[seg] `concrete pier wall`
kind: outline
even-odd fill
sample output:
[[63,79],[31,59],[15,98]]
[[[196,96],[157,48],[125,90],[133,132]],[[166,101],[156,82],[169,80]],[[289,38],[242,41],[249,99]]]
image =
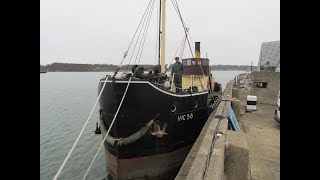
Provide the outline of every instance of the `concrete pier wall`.
[[228,128],[227,109],[226,107],[231,105],[232,90],[234,81],[230,81],[227,86],[223,94],[222,99],[215,112],[212,113],[208,119],[203,129],[194,145],[188,155],[178,174],[175,179],[178,180],[186,180],[184,179],[195,180],[209,179],[216,180],[223,180],[225,176],[225,148],[226,136]]
[[249,150],[245,134],[244,132],[237,132],[228,130],[226,137],[226,141],[225,160],[225,169],[226,179],[231,180],[246,180],[250,178],[249,167]]
[[[243,88],[234,86],[234,81],[229,82],[223,94],[222,100],[215,111],[209,117],[197,140],[188,155],[178,174],[175,179],[180,180],[188,179],[191,180],[209,179],[216,180],[233,180],[264,179],[269,180],[280,179],[280,137],[280,126],[278,122],[274,120],[274,110],[280,88],[280,72],[253,72],[250,76],[252,84],[249,88]],[[227,107],[231,105],[242,131],[238,132],[228,130]],[[247,95],[253,95],[257,96],[257,110],[246,114],[245,108]]]

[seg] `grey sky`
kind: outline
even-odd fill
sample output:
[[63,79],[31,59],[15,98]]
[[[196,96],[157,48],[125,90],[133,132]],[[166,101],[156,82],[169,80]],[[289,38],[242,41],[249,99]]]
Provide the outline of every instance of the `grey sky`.
[[[80,63],[91,63],[118,64],[129,44],[149,0],[40,0],[40,64],[47,64],[57,62]],[[190,29],[192,41],[201,41],[201,54],[204,58],[207,52],[211,64],[250,64],[252,60],[255,66],[258,63],[259,53],[262,42],[269,41],[280,40],[280,0],[177,0],[183,17]],[[180,42],[183,35],[183,29],[170,0],[167,0],[167,10],[166,63],[170,61]],[[147,64],[155,64],[156,34],[156,19],[159,0],[156,0],[156,6],[154,9],[150,26],[141,61],[140,63]],[[186,46],[184,57],[191,55]],[[130,59],[129,55],[124,64]]]

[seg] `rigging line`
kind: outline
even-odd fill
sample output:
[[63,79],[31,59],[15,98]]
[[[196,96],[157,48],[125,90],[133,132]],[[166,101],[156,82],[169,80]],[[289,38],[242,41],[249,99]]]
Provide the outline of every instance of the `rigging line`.
[[[193,42],[189,29],[187,32],[189,35],[190,40],[192,43],[192,47],[194,44],[194,40]],[[194,47],[193,48],[194,50]]]
[[182,17],[178,4],[176,0],[173,0],[173,3],[175,3],[175,6],[178,14],[181,20],[181,21],[186,29],[187,29],[188,34],[189,34],[191,40],[191,36],[190,33],[187,28],[187,26],[185,22]]
[[[188,32],[189,32],[188,28],[186,28],[186,26],[185,22],[184,22],[180,11],[179,8],[178,4],[176,0],[171,0],[172,3],[175,9],[178,14],[178,15],[180,18],[180,20],[184,28],[185,33],[187,37],[187,40],[189,47],[191,53],[193,58],[194,58],[194,57],[191,47],[188,36]],[[204,86],[202,84],[203,84],[201,79],[199,75],[199,81],[200,81],[202,89],[204,89]],[[199,65],[201,70],[202,74],[205,75],[202,68],[202,65]],[[198,74],[198,67],[196,70]],[[190,33],[189,34],[190,36]]]
[[145,32],[144,38],[141,51],[140,54],[139,59],[137,64],[140,64],[140,62],[142,54],[144,47],[145,42],[149,27],[152,15],[153,11],[153,6],[152,9],[151,14],[150,14],[148,23],[147,28]]
[[124,54],[123,58],[119,64],[117,70],[115,71],[113,76],[115,76],[118,72],[119,70],[122,66],[122,64],[126,57],[128,53],[132,43],[141,24],[142,20],[143,20],[149,6],[151,2],[151,0],[148,4],[147,8],[146,8],[141,20],[140,21],[138,26],[130,43],[128,47],[126,52]]
[[[150,4],[149,5],[148,10],[144,18],[143,23],[139,32],[138,38],[136,40],[133,52],[132,52],[129,63],[129,65],[134,55],[136,49],[139,42],[142,41],[143,37],[143,34],[145,33],[143,33],[147,23],[148,19],[151,9],[151,7],[154,1],[152,0],[150,0]],[[140,38],[141,36],[141,40]]]
[[[188,34],[187,31],[187,29],[185,24],[182,18],[181,13],[179,13],[178,8],[178,6],[172,1],[174,0],[171,0],[172,3],[179,17],[181,22],[186,35]],[[188,36],[187,35],[187,40],[191,54],[194,59],[194,57],[193,52],[190,44]]]
[[184,28],[186,27],[186,24],[183,19],[178,7],[177,2],[176,2],[172,0],[171,1],[176,11],[178,16],[181,21]]
[[[144,33],[142,46],[139,57],[137,65],[138,64],[140,63],[140,61],[144,47],[145,42],[149,27],[151,19],[153,13],[153,9],[155,2],[154,0],[154,3],[152,5],[151,12],[149,16],[148,22],[147,23],[146,28]],[[140,50],[140,47],[139,48]]]
[[171,1],[172,3],[178,15],[178,16],[181,20],[184,26],[186,26],[186,24],[183,20],[182,16],[178,7],[178,5],[176,1],[172,0]]
[[189,41],[189,38],[187,36],[188,47],[189,45],[190,52],[193,58],[194,58],[194,55]]
[[173,0],[173,2],[175,2],[177,10],[182,22],[183,23],[186,28],[187,26],[185,22],[182,17],[178,4],[176,0]]
[[[98,149],[92,161],[91,162],[91,163],[86,172],[84,175],[83,179],[81,180],[84,180],[87,176],[97,156],[102,146],[106,140],[107,137],[118,114],[123,102],[125,97],[126,97],[127,91],[129,87],[131,80],[132,77],[131,76],[128,82],[128,84],[126,88],[123,96],[117,110],[111,123],[107,132]],[[106,80],[105,85],[107,82]]]
[[144,13],[142,18],[138,27],[138,29],[137,29],[135,34],[136,34],[140,26],[140,25],[142,21],[142,25],[140,29],[139,34],[136,40],[136,42],[132,51],[131,57],[130,57],[127,68],[126,67],[126,71],[128,71],[129,65],[132,59],[132,57],[136,48],[138,42],[140,37],[141,31],[142,33],[143,26],[144,26],[147,15],[146,16],[147,12],[149,12],[151,4],[151,2],[154,0],[150,0],[150,1],[146,9],[145,13]]
[[[69,152],[63,163],[60,167],[58,171],[53,179],[54,180],[56,180],[59,176],[61,172],[69,158],[71,154],[74,150],[74,149],[78,142],[81,136],[84,131],[84,130],[88,123],[90,118],[91,118],[93,112],[100,98],[105,87],[106,83],[104,83],[103,87],[102,87],[98,97],[90,113],[88,118],[87,119],[87,120],[84,125],[72,147]],[[106,81],[107,81],[109,76],[107,76]]]
[[185,36],[185,38],[183,42],[183,43],[180,54],[179,55],[180,59],[182,59],[184,50],[185,48],[185,44],[187,36]]
[[[181,21],[184,25],[184,27],[186,27],[185,22],[184,22],[179,8],[178,4],[176,0],[172,0],[170,1],[174,4],[175,1],[175,7],[177,12],[178,10],[178,13],[181,19]],[[187,28],[187,32],[189,35],[189,36],[191,40],[191,36],[189,31]],[[202,66],[200,66],[201,71],[204,76],[203,68],[202,70]],[[201,81],[200,78],[199,80]],[[188,42],[189,44],[189,41]]]
[[179,58],[182,59],[183,54],[186,43],[186,38],[187,38],[186,34],[184,34],[184,38],[182,42],[181,48],[179,54]]
[[[186,28],[187,26],[185,22],[182,17],[178,4],[179,3],[175,0],[174,1],[176,5],[177,9],[177,10],[182,22],[183,23]],[[188,35],[189,33],[189,37],[192,43],[192,48],[194,44],[194,43],[192,39],[191,35],[188,29],[187,30]]]
[[178,17],[179,17],[183,27],[186,34],[187,35],[189,34],[189,36],[187,36],[188,45],[189,45],[191,56],[192,54],[192,58],[193,56],[194,58],[192,48],[190,44],[189,39],[189,37],[192,42],[191,37],[189,30],[186,25],[185,21],[183,19],[179,8],[178,5],[177,1],[171,0],[172,3],[178,15]]
[[182,38],[182,39],[176,51],[173,56],[173,57],[169,63],[167,64],[166,69],[170,69],[169,68],[171,65],[176,56],[176,54],[180,51],[181,51],[183,43],[185,40],[185,34]]
[[134,63],[132,64],[136,64],[137,59],[139,55],[141,48],[141,46],[145,38],[147,31],[148,28],[150,23],[150,19],[153,11],[154,0],[152,0],[153,2],[150,8],[150,12],[149,10],[148,14],[146,18],[146,22],[143,30],[141,31],[143,32],[141,38],[139,45],[139,48],[138,48]]
[[140,39],[140,36],[143,29],[145,25],[145,20],[146,20],[148,15],[147,15],[149,12],[151,8],[150,8],[152,3],[151,2],[153,2],[153,0],[150,0],[150,5],[149,3],[148,8],[148,13],[146,15],[143,20],[143,24],[142,25],[137,39],[132,52],[131,56],[129,60],[128,65],[126,69],[126,71],[128,71],[130,63],[134,54],[136,47]]
[[128,51],[131,45],[138,30],[141,24],[142,20],[145,15],[150,4],[152,0],[150,0],[150,2],[148,4],[147,8],[146,8],[142,18],[140,21],[138,26],[135,32],[132,40],[131,41],[127,50]]
[[179,56],[177,56],[181,59],[182,59],[183,53],[186,43],[186,36],[183,40],[180,51],[179,52]]

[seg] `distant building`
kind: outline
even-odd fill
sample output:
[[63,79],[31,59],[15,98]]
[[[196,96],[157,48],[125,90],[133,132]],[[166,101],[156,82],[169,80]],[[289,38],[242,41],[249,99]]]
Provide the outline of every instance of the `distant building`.
[[277,68],[278,73],[279,71],[280,73],[280,41],[272,41],[268,42],[263,42],[261,46],[260,57],[259,56],[258,69],[260,71],[268,71],[275,72]]
[[250,74],[251,73],[242,73],[244,74],[240,74],[235,77],[235,82],[237,86],[242,88],[246,86],[245,85],[251,86],[249,85],[251,85]]

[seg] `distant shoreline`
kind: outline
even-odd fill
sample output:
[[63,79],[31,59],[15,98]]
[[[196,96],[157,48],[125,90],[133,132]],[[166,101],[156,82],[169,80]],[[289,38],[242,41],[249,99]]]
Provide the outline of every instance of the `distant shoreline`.
[[[113,71],[46,71],[47,73],[50,72],[50,73],[55,72],[115,72]],[[235,69],[225,70],[221,70],[217,69],[215,70],[210,70],[213,71],[241,71],[250,72],[250,71]],[[124,71],[118,71],[121,72],[126,72]],[[127,71],[130,72],[132,71]]]
[[[41,65],[40,63],[40,71],[51,72],[114,72],[117,68],[118,70],[118,66],[110,64],[80,64],[60,63],[51,63],[53,64],[45,65]],[[220,65],[210,65],[211,70],[214,71],[250,71],[251,67],[251,66],[247,65],[222,65],[218,64]],[[154,68],[154,65],[144,64],[139,65],[143,67],[145,71],[150,70]],[[127,69],[129,71],[131,71],[133,65],[123,65],[120,71],[122,72]],[[257,66],[252,66],[253,71],[257,69]]]

